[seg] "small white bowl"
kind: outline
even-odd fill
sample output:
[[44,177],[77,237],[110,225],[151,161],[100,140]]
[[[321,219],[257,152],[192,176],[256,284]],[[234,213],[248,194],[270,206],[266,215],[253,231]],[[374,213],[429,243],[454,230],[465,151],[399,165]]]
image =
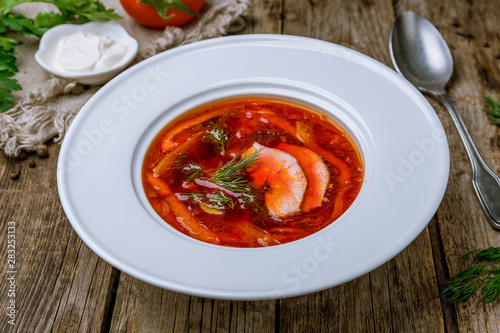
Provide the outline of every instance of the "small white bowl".
[[[137,54],[138,44],[136,40],[130,36],[122,26],[114,22],[90,22],[82,25],[66,24],[57,26],[47,31],[42,37],[40,41],[39,49],[35,54],[35,59],[41,67],[50,73],[62,78],[73,79],[82,84],[93,85],[98,85],[103,84],[122,71],[130,64]],[[116,42],[124,44],[127,48],[127,52],[121,61],[111,68],[103,71],[87,73],[72,73],[64,72],[54,68],[53,63],[56,51],[56,46],[59,40],[78,31],[85,32],[94,32],[103,35],[108,35]]]

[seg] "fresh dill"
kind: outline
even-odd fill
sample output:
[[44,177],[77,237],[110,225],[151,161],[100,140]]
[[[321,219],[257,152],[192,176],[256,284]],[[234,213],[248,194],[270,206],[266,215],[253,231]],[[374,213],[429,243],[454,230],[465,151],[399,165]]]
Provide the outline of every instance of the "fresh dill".
[[205,177],[200,177],[200,179],[208,180],[225,189],[239,193],[250,193],[252,189],[247,185],[248,181],[242,177],[247,174],[245,169],[251,166],[257,162],[260,150],[257,150],[247,157],[243,157],[239,160],[235,157],[221,167],[214,171],[213,177],[209,178]]
[[184,160],[187,156],[188,155],[187,152],[178,152],[176,158],[174,162],[174,167],[179,168],[177,169],[181,168],[184,162]]
[[247,202],[248,207],[254,212],[254,214],[257,218],[258,222],[259,222],[265,226],[266,224],[264,218],[265,216],[269,216],[269,213],[266,207],[266,205],[256,201],[252,200]]
[[473,256],[475,265],[467,269],[451,279],[447,280],[441,295],[447,302],[452,303],[465,300],[471,296],[479,289],[481,289],[481,300],[486,303],[490,303],[496,300],[500,292],[500,247],[492,247],[482,250],[473,250],[466,254],[466,256]]
[[226,150],[226,146],[229,141],[229,137],[228,132],[214,123],[210,121],[210,126],[213,128],[209,131],[207,131],[207,135],[208,134],[206,138],[211,142],[224,154]]
[[182,196],[188,197],[191,198],[202,197],[206,195],[202,193],[190,192],[180,192],[182,193],[178,193]]
[[233,209],[234,209],[237,203],[230,198],[226,196],[224,192],[220,191],[212,195],[207,195],[208,199],[209,202],[220,208],[230,207],[228,208]]
[[203,201],[213,206],[217,209],[222,210],[227,208],[234,209],[237,203],[237,202],[227,196],[223,191],[212,193],[204,193],[188,192],[178,193],[181,195],[190,198],[196,198],[195,201]]
[[[197,178],[210,181],[223,188],[237,193],[250,194],[252,189],[247,185],[248,180],[243,177],[246,175],[246,169],[257,162],[260,151],[260,149],[248,156],[243,157],[239,159],[235,157],[231,160],[219,168],[215,169],[206,170],[198,164],[192,163],[189,164],[182,169],[184,173],[187,177],[186,181],[189,182]],[[206,173],[213,173],[213,177],[205,177]]]
[[487,110],[483,110],[487,113],[490,114],[493,118],[492,122],[498,126],[500,126],[500,99],[498,102],[491,98],[492,97],[482,96],[484,100],[488,103],[491,108],[492,109]]
[[[191,163],[183,167],[182,170],[187,177],[185,181],[190,182],[196,179],[206,180],[211,182],[228,191],[229,194],[234,193],[236,199],[229,198],[222,190],[216,192],[204,194],[200,193],[180,193],[191,198],[201,197],[201,199],[220,209],[230,208],[234,209],[239,201],[240,204],[251,203],[254,197],[252,190],[248,185],[248,181],[245,177],[246,173],[246,169],[256,163],[261,150],[257,150],[251,154],[240,158],[235,157],[219,168],[215,169],[206,170],[200,165],[195,163]],[[207,174],[212,174],[212,177],[206,177]]]
[[496,247],[490,247],[490,248],[483,250],[473,250],[466,254],[466,255],[471,256],[473,256],[477,263],[478,262],[482,262],[490,260],[495,262],[500,263],[500,248]]
[[187,176],[186,182],[190,182],[201,175],[207,172],[207,171],[203,169],[200,165],[193,163],[191,163],[186,166],[182,168],[183,173]]

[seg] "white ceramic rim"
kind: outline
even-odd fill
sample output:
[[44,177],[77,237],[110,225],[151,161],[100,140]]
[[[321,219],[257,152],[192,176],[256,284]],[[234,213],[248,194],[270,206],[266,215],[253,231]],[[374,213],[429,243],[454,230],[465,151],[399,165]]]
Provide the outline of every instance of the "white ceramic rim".
[[[361,276],[391,259],[415,239],[430,221],[444,194],[449,174],[449,151],[443,128],[433,109],[424,97],[397,73],[373,59],[341,46],[309,38],[280,35],[246,35],[219,38],[183,46],[146,60],[119,75],[92,97],[76,117],[62,145],[58,167],[58,187],[63,207],[74,229],[88,246],[102,258],[124,272],[149,283],[172,290],[200,296],[229,299],[263,299],[294,296],[328,288]],[[161,221],[148,205],[142,192],[139,175],[143,155],[150,141],[169,120],[192,107],[220,98],[249,95],[274,96],[322,109],[347,129],[361,149],[365,166],[365,182],[360,194],[349,210],[330,226],[304,239],[284,245],[259,249],[235,249],[203,243],[179,233]],[[190,65],[195,72],[187,75],[180,65]],[[246,57],[244,66],[234,67],[241,57]],[[215,70],[223,63],[227,63],[226,70]],[[330,81],[331,71],[338,76]],[[137,109],[144,110],[138,118]]]

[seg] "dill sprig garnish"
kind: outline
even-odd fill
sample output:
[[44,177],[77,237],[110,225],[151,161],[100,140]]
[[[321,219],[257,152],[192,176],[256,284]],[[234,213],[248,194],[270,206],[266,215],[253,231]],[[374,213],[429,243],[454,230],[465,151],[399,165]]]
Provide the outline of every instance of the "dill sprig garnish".
[[203,167],[198,164],[194,163],[190,163],[182,168],[183,173],[187,176],[187,177],[186,181],[189,182],[193,180],[203,174],[207,172],[207,171],[203,169]]
[[201,197],[202,197],[206,195],[202,193],[190,192],[182,192],[178,194],[180,194],[180,195],[192,198]]
[[482,296],[481,301],[488,303],[495,301],[500,293],[500,260],[500,247],[492,247],[482,250],[472,250],[464,256],[472,256],[476,265],[472,266],[451,279],[447,280],[441,295],[447,302],[452,303],[465,300],[475,293],[480,287]]
[[251,166],[257,162],[260,150],[257,150],[247,157],[243,157],[239,160],[235,157],[221,167],[215,170],[212,178],[204,177],[200,177],[198,178],[208,180],[219,186],[228,190],[239,193],[248,193],[252,190],[247,186],[248,180],[243,178],[246,173],[245,169]]
[[195,199],[195,201],[201,201],[218,210],[223,210],[227,208],[234,209],[237,203],[237,202],[229,197],[222,191],[217,191],[219,192],[209,193],[186,192],[178,193],[182,196]]
[[214,123],[210,121],[210,126],[213,128],[209,131],[207,131],[207,135],[208,134],[206,138],[210,141],[223,153],[225,153],[226,146],[229,141],[229,137],[228,132]]
[[490,247],[490,248],[482,250],[473,250],[467,253],[466,256],[473,256],[475,261],[475,262],[479,262],[492,261],[496,263],[500,263],[500,248],[498,247]]
[[221,208],[221,209],[227,206],[228,207],[232,209],[234,209],[237,203],[230,198],[226,196],[224,192],[220,191],[212,195],[207,195],[208,201],[212,204],[216,206]]
[[[241,204],[252,202],[254,195],[251,188],[248,185],[248,179],[244,178],[247,173],[246,169],[256,163],[261,150],[257,150],[248,156],[244,156],[239,159],[235,157],[219,168],[215,169],[206,170],[198,164],[194,163],[189,163],[182,168],[183,173],[187,176],[186,181],[190,182],[196,179],[206,180],[211,182],[228,191],[229,194],[233,193],[236,198],[236,201],[229,197],[222,191],[204,194],[198,193],[179,193],[192,198],[199,197],[208,202],[219,209],[223,209],[227,207],[233,209],[239,201]],[[204,176],[211,173],[211,177]]]
[[482,96],[485,101],[490,105],[491,109],[489,110],[483,110],[487,113],[493,116],[493,120],[492,122],[498,126],[500,126],[500,99],[498,102],[487,96]]
[[178,152],[176,158],[174,162],[174,166],[177,168],[181,168],[182,165],[184,160],[187,156],[188,155],[187,152]]
[[[200,165],[193,163],[186,165],[182,170],[187,177],[186,181],[190,182],[196,178],[210,181],[223,188],[238,193],[250,193],[251,189],[247,186],[248,180],[243,177],[246,175],[246,169],[257,162],[260,151],[260,149],[248,156],[245,156],[239,159],[235,157],[219,168],[215,169],[206,170]],[[202,175],[214,172],[212,177],[206,177]]]

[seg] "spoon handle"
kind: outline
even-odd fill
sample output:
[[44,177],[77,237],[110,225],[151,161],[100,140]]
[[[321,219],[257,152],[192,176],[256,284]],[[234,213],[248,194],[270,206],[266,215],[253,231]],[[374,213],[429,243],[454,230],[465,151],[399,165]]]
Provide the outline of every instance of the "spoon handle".
[[486,164],[480,155],[454,103],[447,93],[442,92],[435,95],[447,108],[457,128],[465,147],[472,165],[472,183],[481,204],[493,227],[500,230],[500,177],[493,172]]

